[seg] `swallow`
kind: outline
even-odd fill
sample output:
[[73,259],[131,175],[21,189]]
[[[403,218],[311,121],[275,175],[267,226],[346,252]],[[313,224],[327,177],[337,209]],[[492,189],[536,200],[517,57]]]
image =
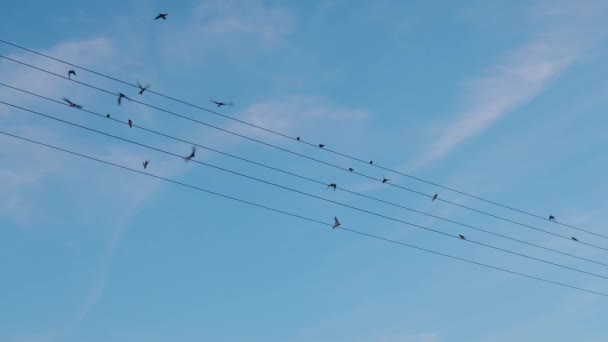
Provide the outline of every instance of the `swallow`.
[[149,163],[149,160],[145,160],[143,163],[144,170],[145,168],[146,170]]
[[549,216],[549,221],[554,221],[555,223],[555,217],[552,215]]
[[233,103],[229,103],[219,102],[212,99],[211,102],[213,102],[217,107],[218,108],[222,106],[231,106],[232,104]]
[[338,228],[336,227],[340,226],[340,223],[337,217],[334,217],[334,224],[332,228],[333,229]]
[[155,18],[154,20],[162,19],[165,20],[167,19],[168,13],[159,13]]
[[386,183],[391,180],[383,176],[382,184],[383,183]]
[[463,240],[466,240],[465,236],[464,236],[460,234],[459,233],[459,238]]
[[352,172],[355,170],[352,168],[348,168],[349,171]]
[[371,166],[373,163],[373,161],[370,160],[369,163]]
[[133,123],[131,119],[129,119],[128,122],[129,127],[132,128]]
[[76,104],[72,102],[68,99],[67,98],[63,98],[64,101],[69,104],[70,107],[74,107],[80,109],[84,108],[80,105]]
[[69,70],[68,73],[68,78],[69,76],[70,80],[72,75],[76,77],[77,76],[75,71],[73,70]]
[[320,148],[324,148],[326,146],[324,144],[320,144],[318,145]]
[[327,188],[327,189],[332,188],[333,188],[334,192],[336,190],[337,186],[335,183],[332,183],[328,185]]
[[196,147],[194,146],[192,146],[192,151],[190,155],[186,157],[184,157],[184,158],[186,162],[194,158],[195,157]]
[[436,200],[438,198],[438,194],[436,194],[432,197],[432,201]]
[[106,118],[110,118],[110,114],[106,114]]
[[121,102],[123,98],[128,99],[126,100],[130,100],[126,95],[122,93],[118,93],[118,98],[117,102],[120,107],[121,103]]
[[573,237],[570,238],[574,241],[579,241],[577,238]]
[[143,86],[138,82],[137,81],[137,85],[139,89],[140,89],[138,93],[141,95],[143,95],[144,92],[149,88],[150,88],[150,85],[148,84],[145,85],[147,86]]

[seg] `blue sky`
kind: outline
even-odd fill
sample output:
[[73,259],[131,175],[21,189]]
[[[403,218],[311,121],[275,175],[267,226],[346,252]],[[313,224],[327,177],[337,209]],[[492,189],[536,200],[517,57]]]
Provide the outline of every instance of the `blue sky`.
[[[357,1],[192,1],[168,2],[127,0],[88,4],[76,0],[45,4],[27,0],[6,4],[0,28],[1,38],[134,82],[151,83],[153,89],[208,107],[210,97],[235,102],[221,112],[406,172],[543,215],[553,214],[560,220],[607,235],[606,168],[608,85],[606,3],[599,1],[478,1],[445,2]],[[484,341],[606,341],[606,299],[355,236],[185,189],[5,137],[0,139],[0,340],[13,342],[82,341],[342,341],[419,342]],[[277,189],[41,118],[0,105],[1,129],[135,168],[148,158],[152,173],[328,222],[337,215],[345,226],[462,257],[606,293],[608,282],[494,251]],[[128,102],[119,108],[114,97],[1,60],[0,81],[57,99],[68,97],[89,109],[241,156],[424,211],[595,260],[606,261],[606,253],[426,199],[264,147]],[[132,96],[139,100],[380,178],[387,176],[394,183],[474,207],[608,248],[603,239],[501,209],[261,132],[149,94],[138,96],[134,90],[79,70],[78,80]],[[547,252],[319,186],[201,150],[196,159],[236,170],[318,195],[447,232],[607,276],[605,267]],[[184,155],[191,147],[1,87],[0,99]],[[65,75],[67,66],[2,45],[0,53]],[[169,12],[167,21],[151,20],[159,12]]]

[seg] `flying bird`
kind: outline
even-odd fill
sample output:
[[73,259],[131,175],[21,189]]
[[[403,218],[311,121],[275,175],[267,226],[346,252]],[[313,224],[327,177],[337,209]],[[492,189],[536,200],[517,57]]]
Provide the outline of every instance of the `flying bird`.
[[140,90],[139,89],[139,94],[142,95],[143,95],[143,94],[146,90],[150,88],[150,84],[145,84],[147,85],[143,86],[138,82],[137,81],[137,85]]
[[327,189],[332,188],[333,188],[334,192],[336,190],[337,186],[335,183],[332,183],[328,185],[327,188]]
[[464,236],[460,234],[459,233],[459,238],[465,240],[466,240],[465,236]]
[[369,163],[371,166],[373,163],[373,161],[370,160]]
[[186,162],[194,158],[195,157],[196,147],[194,146],[192,146],[192,151],[190,155],[186,157],[184,157],[184,158]]
[[162,19],[165,20],[167,19],[168,13],[159,13],[155,18],[154,20]]
[[69,70],[68,73],[68,78],[69,76],[70,80],[72,75],[76,77],[77,76],[75,71],[73,70]]
[[216,101],[212,99],[211,102],[213,102],[217,107],[218,108],[222,106],[231,106],[232,104],[231,102],[229,103],[222,102],[218,101]]
[[391,180],[383,176],[382,184],[383,183],[386,183]]
[[121,102],[123,98],[128,99],[126,100],[130,100],[126,95],[122,93],[118,93],[118,98],[117,102],[120,107],[121,103]]
[[555,223],[555,217],[552,215],[550,215],[549,218],[550,221],[554,221]]
[[149,160],[145,160],[143,163],[144,170],[145,168],[146,170],[149,163]]
[[579,241],[577,238],[573,237],[570,238],[574,241]]
[[129,127],[132,128],[133,123],[131,119],[129,119],[128,122]]
[[438,198],[438,194],[436,194],[432,197],[432,201],[436,200]]
[[337,217],[334,217],[334,224],[332,228],[333,229],[334,229],[339,226],[340,226],[340,223]]
[[320,148],[324,148],[326,146],[324,144],[320,144],[318,145]]
[[72,102],[68,99],[67,98],[63,98],[64,101],[69,104],[70,107],[74,107],[80,109],[82,109],[82,106]]
[[348,168],[349,171],[352,172],[355,170],[352,168]]

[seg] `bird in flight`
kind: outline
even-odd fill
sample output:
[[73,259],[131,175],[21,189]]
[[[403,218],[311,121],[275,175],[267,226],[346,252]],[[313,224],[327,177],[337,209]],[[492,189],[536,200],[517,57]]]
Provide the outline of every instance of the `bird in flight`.
[[129,127],[132,128],[133,123],[131,119],[129,119],[128,122]]
[[570,238],[574,241],[579,241],[577,238],[573,237]]
[[217,107],[218,108],[222,106],[232,106],[232,105],[231,101],[230,103],[220,102],[222,101],[216,101],[212,99],[211,102],[213,102]]
[[438,194],[436,194],[432,197],[432,201],[436,200],[438,198]]
[[320,148],[324,148],[326,146],[324,144],[320,144],[318,145]]
[[340,223],[337,217],[334,217],[334,224],[332,228],[333,229],[338,228],[336,227],[340,226]]
[[67,98],[63,98],[64,101],[69,104],[70,107],[74,107],[80,109],[82,109],[82,106],[72,102],[68,99]]
[[128,99],[126,100],[130,100],[126,95],[122,93],[118,93],[118,98],[117,102],[120,107],[123,98]]
[[150,88],[150,85],[148,84],[144,86],[143,86],[138,82],[137,81],[137,85],[140,90],[139,89],[139,94],[142,95],[143,95],[144,92],[149,88]]
[[76,77],[77,76],[75,71],[73,70],[69,70],[68,73],[68,78],[69,76],[70,80],[72,75]]
[[149,163],[149,160],[145,160],[143,163],[144,170],[145,168],[146,170]]
[[382,184],[383,183],[386,183],[391,180],[383,176]]
[[165,20],[167,19],[168,13],[159,13],[155,18],[154,20],[162,19]]
[[336,190],[337,186],[335,183],[332,183],[328,185],[327,188],[327,189],[332,188],[333,188],[334,192]]
[[466,240],[465,236],[464,236],[460,234],[459,233],[459,238],[465,240]]
[[552,215],[549,216],[549,221],[554,221],[555,223],[555,217]]
[[192,151],[190,155],[186,157],[184,157],[184,158],[186,162],[194,158],[195,157],[196,147],[194,146],[192,146]]
[[349,171],[352,172],[355,170],[352,168],[348,168]]

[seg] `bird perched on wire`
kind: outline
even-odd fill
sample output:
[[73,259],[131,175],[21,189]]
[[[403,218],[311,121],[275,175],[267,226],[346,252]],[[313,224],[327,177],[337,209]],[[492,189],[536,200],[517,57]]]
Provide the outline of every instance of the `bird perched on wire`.
[[74,103],[68,99],[67,98],[63,98],[63,102],[64,101],[69,104],[70,107],[72,107],[80,109],[84,108],[82,106],[75,103]]
[[352,168],[348,168],[349,171],[352,172],[355,170]]
[[142,164],[143,164],[144,169],[147,169],[148,163],[149,165],[149,160],[145,160]]
[[128,122],[129,127],[132,128],[133,123],[131,119],[129,119]]
[[299,136],[295,139],[298,141],[300,141],[300,137]]
[[120,107],[123,98],[128,99],[126,100],[131,100],[124,94],[119,92],[118,95],[118,97],[117,102]]
[[555,223],[555,217],[553,215],[549,215],[549,221],[554,221]]
[[369,163],[371,166],[373,163],[373,161],[370,160]]
[[466,240],[465,236],[464,236],[460,234],[459,233],[459,238],[465,240]]
[[155,18],[154,20],[162,19],[165,20],[167,19],[168,13],[159,13]]
[[214,101],[216,100],[211,99],[211,103],[212,101],[217,107],[218,108],[222,106],[232,106],[232,103],[227,103],[219,101]]
[[318,145],[320,148],[324,148],[326,146],[324,144],[320,144]]
[[110,114],[106,114],[106,118],[110,118]]
[[383,176],[383,178],[382,183],[386,183],[390,181],[391,180]]
[[432,197],[432,201],[436,200],[438,198],[438,194],[436,194]]
[[327,189],[332,188],[333,188],[334,192],[336,190],[337,186],[335,183],[332,183],[328,185],[327,188]]
[[145,84],[147,85],[143,86],[138,82],[137,81],[137,85],[139,89],[140,89],[138,93],[141,95],[143,95],[143,94],[146,90],[150,88],[150,84]]
[[186,162],[194,158],[195,156],[196,151],[196,147],[194,146],[192,146],[192,150],[191,154],[186,157],[184,157],[184,159]]
[[72,75],[76,77],[77,76],[75,71],[73,70],[69,70],[68,73],[68,78],[69,76],[70,80]]
[[332,228],[333,229],[334,229],[340,226],[340,222],[337,217],[334,217],[334,224]]
[[570,238],[574,241],[579,241],[577,238],[573,237]]

